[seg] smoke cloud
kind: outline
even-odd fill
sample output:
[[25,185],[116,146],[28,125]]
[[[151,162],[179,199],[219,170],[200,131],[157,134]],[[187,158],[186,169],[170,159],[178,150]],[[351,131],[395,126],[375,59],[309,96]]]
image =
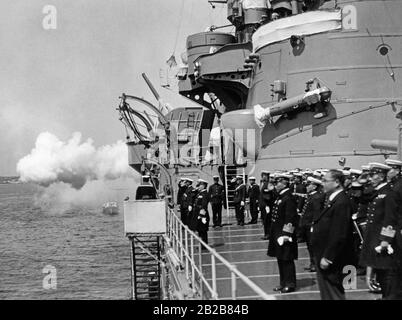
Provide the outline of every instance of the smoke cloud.
[[39,184],[43,186],[48,186],[56,182],[62,182],[70,185],[76,189],[82,188],[88,181],[99,180],[110,180],[129,176],[133,174],[133,170],[128,166],[128,154],[127,147],[124,142],[119,141],[112,145],[108,145],[96,148],[93,143],[93,139],[88,139],[82,142],[82,134],[76,131],[67,142],[61,141],[58,137],[48,132],[42,132],[37,138],[34,149],[29,154],[18,161],[17,166],[17,171],[20,176],[20,180],[24,182],[31,182]]

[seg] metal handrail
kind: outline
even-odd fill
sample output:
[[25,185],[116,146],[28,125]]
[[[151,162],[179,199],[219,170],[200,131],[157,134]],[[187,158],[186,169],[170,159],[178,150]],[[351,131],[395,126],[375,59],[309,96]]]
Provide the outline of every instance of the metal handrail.
[[[231,275],[231,297],[234,301],[237,296],[237,282],[238,278],[257,294],[257,296],[265,300],[275,300],[274,296],[268,294],[242,273],[233,265],[225,259],[215,250],[207,244],[183,223],[173,210],[169,208],[168,215],[168,235],[172,243],[172,247],[175,251],[178,257],[185,260],[181,262],[183,267],[188,281],[190,282],[194,293],[196,293],[198,288],[201,294],[201,299],[204,298],[203,286],[207,289],[212,299],[218,300],[216,269],[216,260],[218,260],[227,268]],[[201,247],[206,247],[211,257],[212,286],[207,280],[203,274]],[[198,252],[199,266],[195,260],[194,247],[198,246]],[[190,250],[189,247],[189,237],[190,239]],[[194,245],[194,240],[198,243]],[[184,232],[184,240],[183,237],[183,230]],[[198,278],[198,284],[196,278]]]

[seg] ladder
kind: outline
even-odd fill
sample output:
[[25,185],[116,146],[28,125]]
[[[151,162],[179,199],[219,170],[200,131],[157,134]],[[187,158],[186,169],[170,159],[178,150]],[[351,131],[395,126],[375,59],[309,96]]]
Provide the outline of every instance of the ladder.
[[130,238],[131,242],[132,257],[132,298],[136,300],[162,300],[161,270],[160,262],[161,260],[161,241],[160,236],[156,235],[145,236],[137,236]]
[[247,177],[245,173],[245,168],[243,167],[232,166],[224,165],[224,181],[226,204],[228,216],[230,215],[229,213],[229,209],[233,209],[234,207],[233,201],[236,185],[231,183],[231,180],[237,176],[237,175],[241,175],[243,178],[243,182],[246,183],[246,179]]

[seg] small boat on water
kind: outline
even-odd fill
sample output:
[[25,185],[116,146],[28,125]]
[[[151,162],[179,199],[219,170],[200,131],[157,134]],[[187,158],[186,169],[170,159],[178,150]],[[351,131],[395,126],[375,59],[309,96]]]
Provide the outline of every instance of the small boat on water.
[[103,204],[102,209],[103,207],[103,212],[104,214],[108,214],[112,215],[120,213],[119,212],[119,208],[117,202],[113,202],[107,202]]

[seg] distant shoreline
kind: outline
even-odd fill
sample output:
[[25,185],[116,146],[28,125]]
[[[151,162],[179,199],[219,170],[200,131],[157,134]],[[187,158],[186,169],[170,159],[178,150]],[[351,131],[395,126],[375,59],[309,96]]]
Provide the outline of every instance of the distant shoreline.
[[0,176],[0,184],[21,184],[22,182],[20,181],[18,176]]

